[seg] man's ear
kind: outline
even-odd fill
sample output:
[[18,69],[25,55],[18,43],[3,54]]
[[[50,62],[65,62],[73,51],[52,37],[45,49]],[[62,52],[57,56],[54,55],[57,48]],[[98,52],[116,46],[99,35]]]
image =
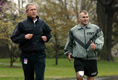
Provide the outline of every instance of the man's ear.
[[25,10],[26,14],[28,13],[27,9],[26,12]]
[[80,21],[80,18],[78,16],[78,21]]

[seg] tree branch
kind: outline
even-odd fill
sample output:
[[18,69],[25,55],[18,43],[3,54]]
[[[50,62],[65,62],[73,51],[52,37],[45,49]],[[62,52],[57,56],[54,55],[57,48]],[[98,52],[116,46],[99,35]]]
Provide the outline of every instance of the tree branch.
[[108,1],[104,3],[103,0],[99,0],[97,1],[101,3],[100,4],[106,8],[107,7],[113,4],[114,2],[115,1],[109,0]]
[[117,20],[115,17],[114,22],[118,23],[118,18]]
[[118,3],[116,4],[112,7],[114,10],[118,10]]

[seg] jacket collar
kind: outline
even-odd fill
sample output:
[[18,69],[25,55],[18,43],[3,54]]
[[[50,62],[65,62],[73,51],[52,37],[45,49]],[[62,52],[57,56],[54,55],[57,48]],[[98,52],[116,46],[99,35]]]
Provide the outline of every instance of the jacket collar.
[[[31,19],[28,15],[27,18],[27,19],[31,21],[33,21],[32,18]],[[36,16],[37,20],[39,20],[39,16]]]
[[[86,29],[90,29],[91,28],[90,24],[91,25],[90,21],[86,27]],[[78,30],[80,30],[84,28],[80,25],[82,24],[78,24]]]

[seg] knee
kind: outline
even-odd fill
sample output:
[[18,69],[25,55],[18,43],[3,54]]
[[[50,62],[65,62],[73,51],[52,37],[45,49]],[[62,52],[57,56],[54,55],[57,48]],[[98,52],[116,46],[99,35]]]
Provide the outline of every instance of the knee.
[[77,76],[77,80],[83,80],[83,77],[79,75]]
[[80,74],[80,72],[77,72],[76,76],[77,80],[83,80],[84,74]]

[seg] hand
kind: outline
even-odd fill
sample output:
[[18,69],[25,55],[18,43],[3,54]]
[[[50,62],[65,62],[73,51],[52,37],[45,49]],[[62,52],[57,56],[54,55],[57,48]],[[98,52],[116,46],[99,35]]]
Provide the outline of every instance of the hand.
[[92,41],[91,39],[91,46],[92,50],[95,50],[96,48],[96,46]]
[[41,36],[42,39],[45,43],[47,41],[47,37],[45,36]]
[[25,39],[31,39],[33,35],[34,34],[26,34],[25,37]]
[[68,57],[69,62],[71,63],[71,59],[72,61],[71,56],[73,54],[69,54]]

